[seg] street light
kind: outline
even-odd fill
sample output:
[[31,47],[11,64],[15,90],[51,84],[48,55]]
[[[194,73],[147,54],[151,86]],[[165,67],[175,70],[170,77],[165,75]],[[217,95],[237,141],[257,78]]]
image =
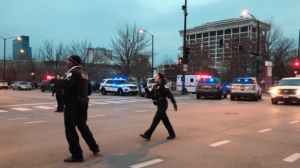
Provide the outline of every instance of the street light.
[[259,32],[260,34],[259,27],[259,22],[260,24],[259,20],[258,20],[250,13],[246,10],[243,10],[242,13],[243,16],[250,15],[256,23],[257,25],[257,48],[256,55],[257,53],[256,64],[256,80],[258,80],[259,66],[259,58],[258,60],[259,54],[259,46],[260,48],[259,41]]
[[5,80],[5,68],[6,54],[6,40],[9,39],[16,38],[17,40],[21,40],[21,37],[14,37],[4,38],[0,36],[0,38],[4,40],[4,65],[3,76],[3,80]]
[[153,35],[147,31],[143,29],[141,29],[140,32],[143,33],[145,32],[151,35],[152,37],[152,78],[154,76],[153,71],[154,71],[153,66],[153,64],[154,60],[153,62],[154,48],[154,35]]

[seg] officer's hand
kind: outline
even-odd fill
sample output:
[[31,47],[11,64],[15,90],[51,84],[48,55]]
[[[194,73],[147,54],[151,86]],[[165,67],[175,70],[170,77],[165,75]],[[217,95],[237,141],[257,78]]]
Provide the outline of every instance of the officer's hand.
[[173,105],[175,111],[177,111],[177,104],[175,102]]
[[156,107],[157,103],[156,100],[155,102],[154,100],[153,103]]

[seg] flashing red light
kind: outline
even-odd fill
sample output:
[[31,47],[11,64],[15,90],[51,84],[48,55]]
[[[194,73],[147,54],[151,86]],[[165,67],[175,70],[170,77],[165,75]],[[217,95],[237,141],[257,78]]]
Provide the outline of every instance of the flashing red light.
[[47,79],[51,79],[51,77],[49,76],[47,76]]
[[295,62],[295,66],[299,66],[299,62]]
[[207,75],[199,75],[196,77],[201,78],[211,78],[211,76]]

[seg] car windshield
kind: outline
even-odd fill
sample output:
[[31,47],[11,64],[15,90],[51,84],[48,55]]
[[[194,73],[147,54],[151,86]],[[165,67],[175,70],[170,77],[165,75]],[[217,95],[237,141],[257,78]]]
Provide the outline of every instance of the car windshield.
[[117,79],[116,84],[128,84],[130,83],[126,80],[118,80]]
[[26,82],[20,82],[19,85],[28,85],[28,83]]
[[201,78],[198,83],[217,83],[217,79],[213,78]]
[[246,78],[238,78],[234,80],[233,83],[234,84],[254,84],[254,80]]
[[278,85],[281,86],[300,86],[300,79],[284,79],[280,81]]

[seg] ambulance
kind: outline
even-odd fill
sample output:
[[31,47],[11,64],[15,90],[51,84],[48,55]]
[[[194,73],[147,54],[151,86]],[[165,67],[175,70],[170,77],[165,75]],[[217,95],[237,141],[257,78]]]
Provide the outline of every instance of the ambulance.
[[[211,78],[211,76],[207,75],[185,75],[185,88],[187,93],[196,93],[196,86],[200,78]],[[176,86],[176,91],[181,92],[182,92],[182,75],[177,75]]]

